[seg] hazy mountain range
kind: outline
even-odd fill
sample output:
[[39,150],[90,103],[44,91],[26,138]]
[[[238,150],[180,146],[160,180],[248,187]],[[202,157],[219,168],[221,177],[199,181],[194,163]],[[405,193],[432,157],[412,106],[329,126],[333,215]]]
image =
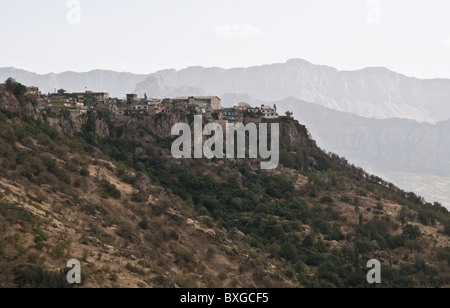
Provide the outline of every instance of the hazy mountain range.
[[179,71],[173,69],[160,71],[149,75],[140,75],[98,70],[85,73],[63,72],[65,73],[40,75],[22,70],[11,68],[0,68],[0,80],[13,76],[19,81],[31,85],[39,86],[44,92],[51,92],[61,87],[69,91],[81,91],[86,88],[97,91],[108,91],[112,96],[123,97],[128,93],[135,92],[141,95],[145,93],[150,97],[163,97],[177,95],[216,95],[224,97],[224,105],[235,103],[227,98],[245,95],[252,99],[269,102],[291,97],[325,106],[339,111],[350,112],[363,116],[383,119],[396,117],[412,119],[422,122],[438,122],[450,118],[450,80],[444,79],[423,80],[404,76],[384,68],[368,68],[357,71],[340,71],[327,66],[315,65],[303,60],[295,59],[282,64],[276,64],[245,68],[226,69],[216,68],[190,67]]
[[[306,61],[300,60],[291,60],[286,63],[255,67],[230,69],[191,67],[180,71],[168,70],[157,72],[151,75],[148,79],[162,78],[166,85],[176,89],[186,86],[202,89],[209,94],[224,95],[229,93],[240,94],[245,94],[262,101],[269,101],[280,100],[291,97],[318,104],[341,111],[350,112],[367,117],[380,118],[390,118],[395,117],[413,119],[421,122],[425,121],[436,122],[450,118],[450,80],[439,79],[433,80],[423,80],[407,77],[384,68],[369,68],[353,72],[339,71],[331,67],[314,65]],[[154,88],[138,86],[139,92],[150,91]]]
[[[320,146],[327,150],[348,158],[352,163],[393,180],[402,187],[420,192],[425,196],[441,202],[450,207],[450,188],[434,189],[449,181],[450,161],[450,139],[447,133],[450,127],[450,79],[423,80],[404,76],[384,68],[368,68],[356,71],[340,71],[327,66],[315,65],[303,60],[294,59],[282,64],[275,64],[256,67],[231,69],[191,67],[179,71],[172,69],[144,75],[97,70],[85,73],[70,72],[41,75],[12,68],[0,68],[0,81],[12,76],[24,84],[39,86],[43,92],[52,92],[56,89],[63,88],[69,91],[82,91],[86,90],[106,91],[115,97],[123,97],[128,93],[136,93],[143,97],[144,93],[151,97],[158,98],[191,95],[219,95],[223,100],[223,105],[230,106],[242,101],[255,105],[260,103],[277,104],[279,111],[293,110],[296,118],[307,126]],[[424,182],[430,183],[423,192]]]
[[132,92],[138,83],[146,79],[149,75],[140,75],[128,73],[121,73],[112,71],[96,70],[84,73],[66,72],[58,74],[53,73],[42,75],[15,68],[0,68],[0,81],[4,81],[6,78],[11,77],[24,84],[31,86],[38,86],[43,93],[53,93],[57,90],[62,88],[70,92],[78,92],[88,90],[109,92],[114,97],[125,97],[125,94]]
[[443,121],[435,124],[417,122],[412,120],[400,119],[379,119],[365,118],[354,114],[341,112],[295,99],[291,98],[276,102],[279,112],[293,111],[297,119],[306,126],[320,147],[343,156],[356,165],[362,166],[371,173],[375,173],[407,190],[415,191],[429,200],[438,201],[450,208],[450,154],[450,139],[448,135],[450,128],[450,120]]
[[400,119],[386,119],[382,120],[362,117],[349,113],[345,113],[294,99],[275,102],[280,111],[290,110],[294,112],[296,118],[308,128],[319,145],[330,151],[343,155],[355,163],[368,169],[383,173],[390,172],[409,172],[433,174],[440,176],[446,176],[450,174],[450,139],[448,134],[450,130],[450,119],[436,124],[420,123],[412,120]]

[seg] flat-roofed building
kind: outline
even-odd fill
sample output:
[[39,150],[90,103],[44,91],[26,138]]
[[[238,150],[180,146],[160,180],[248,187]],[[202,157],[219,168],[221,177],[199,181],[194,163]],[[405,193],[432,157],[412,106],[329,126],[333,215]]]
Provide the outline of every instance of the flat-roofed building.
[[89,97],[95,98],[95,99],[99,101],[103,101],[109,99],[109,93],[105,92],[101,92],[85,91],[84,93],[82,92],[76,92],[71,94],[75,96],[79,99],[85,99]]
[[190,105],[194,105],[200,108],[210,109],[214,110],[218,110],[221,109],[221,100],[219,97],[215,96],[197,96],[195,97],[189,97],[189,103]]
[[132,104],[138,101],[138,97],[137,94],[128,94],[126,95],[127,99],[127,103],[129,104]]
[[135,105],[131,106],[131,110],[149,110],[150,108],[151,107],[147,104],[137,104],[139,105]]
[[278,116],[276,109],[269,106],[261,105],[261,109],[260,109],[262,116],[262,117],[267,118],[277,118]]
[[30,86],[31,87],[27,87],[27,94],[36,95],[41,95],[41,92],[40,92],[38,87]]

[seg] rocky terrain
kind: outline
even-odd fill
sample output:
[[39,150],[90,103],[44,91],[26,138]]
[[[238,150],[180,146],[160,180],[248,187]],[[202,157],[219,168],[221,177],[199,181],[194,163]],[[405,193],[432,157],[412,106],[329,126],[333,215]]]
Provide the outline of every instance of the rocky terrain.
[[[448,169],[448,139],[446,135],[450,113],[448,102],[449,98],[449,81],[444,79],[424,80],[404,76],[384,68],[369,68],[351,72],[341,71],[325,66],[315,65],[303,60],[294,59],[285,63],[246,68],[231,69],[192,67],[181,70],[165,70],[147,75],[138,75],[100,70],[86,73],[68,73],[41,75],[11,68],[0,69],[0,80],[11,76],[28,85],[37,85],[46,93],[62,87],[70,91],[86,89],[111,92],[112,96],[124,97],[126,93],[137,92],[141,98],[146,94],[150,97],[170,97],[196,95],[219,95],[223,100],[223,106],[232,106],[238,102],[245,102],[254,105],[278,103],[279,111],[293,111],[295,117],[308,126],[321,147],[345,157],[355,164],[380,175],[400,173],[412,175],[390,177],[397,185],[410,189],[420,189],[427,200],[445,203],[449,196],[448,190],[434,189],[441,182],[432,180],[434,184],[424,186],[421,179],[432,179],[436,176],[447,179]],[[306,101],[316,105],[305,105]],[[411,182],[411,178],[418,180]]]
[[170,154],[171,140],[167,131],[172,123],[190,118],[180,114],[118,118],[101,109],[78,117],[49,117],[36,111],[32,100],[23,96],[17,97],[4,88],[0,88],[0,287],[68,287],[64,274],[66,262],[74,258],[81,261],[84,287],[370,287],[366,280],[366,261],[376,258],[382,263],[383,287],[448,287],[450,283],[450,213],[439,205],[426,203],[417,195],[408,193],[348,163],[345,159],[324,153],[309,136],[306,127],[291,118],[281,118],[281,164],[277,170],[261,171],[256,160],[175,160]]

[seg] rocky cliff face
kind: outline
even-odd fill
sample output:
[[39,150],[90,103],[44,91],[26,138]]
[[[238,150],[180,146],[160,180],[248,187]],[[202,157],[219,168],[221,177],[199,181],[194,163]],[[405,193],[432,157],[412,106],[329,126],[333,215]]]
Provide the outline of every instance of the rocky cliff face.
[[279,109],[283,111],[288,110],[294,111],[296,118],[306,125],[319,145],[328,151],[332,151],[373,172],[410,172],[446,176],[450,173],[450,163],[449,159],[450,143],[447,133],[450,128],[450,121],[444,121],[436,124],[418,123],[414,121],[402,119],[368,119],[348,113],[344,113],[293,99],[287,99],[276,103]]
[[309,133],[306,126],[302,125],[296,120],[284,117],[279,117],[281,118],[275,119],[267,120],[268,123],[280,123],[280,138],[290,140],[294,144],[299,146],[305,149],[316,149],[317,145],[315,141],[310,138]]
[[[150,117],[123,117],[113,120],[114,126],[124,128],[125,134],[130,136],[135,135],[139,129],[144,128],[160,138],[165,139],[173,138],[171,131],[173,126],[178,123],[186,123],[191,124],[192,121],[185,112],[176,111],[170,114],[160,114]],[[310,138],[308,130],[296,120],[284,117],[281,117],[277,119],[264,120],[264,122],[271,123],[278,123],[280,126],[280,138],[289,140],[294,144],[306,149],[313,149],[317,148],[316,142]],[[213,121],[211,118],[203,117],[203,125],[204,125]],[[248,119],[245,124],[255,120]]]
[[[125,136],[134,138],[142,129],[160,138],[171,138],[171,128],[177,123],[188,123],[188,119],[185,112],[174,112],[170,115],[164,114],[160,114],[153,116],[142,115],[136,116],[119,116],[112,115],[110,119],[99,118],[95,112],[83,115],[77,114],[72,114],[69,116],[60,116],[52,118],[48,118],[50,125],[54,127],[60,132],[65,134],[74,135],[83,131],[83,127],[89,124],[94,127],[94,132],[102,138],[106,138],[110,136],[114,136],[119,129]],[[113,130],[109,131],[112,126]]]
[[76,133],[81,132],[82,128],[82,127],[86,122],[86,117],[82,115],[72,115],[68,118],[62,117],[51,118],[48,118],[48,121],[51,126],[55,128],[61,133],[72,135]]
[[124,135],[130,137],[135,137],[138,131],[145,129],[148,133],[152,132],[151,133],[160,138],[171,138],[171,130],[173,126],[177,123],[189,123],[186,113],[182,112],[174,112],[171,114],[160,114],[152,116],[140,115],[142,116],[119,116],[112,119],[112,122],[114,127],[123,129]]
[[91,115],[92,119],[95,126],[94,130],[96,134],[102,138],[106,138],[110,136],[110,133],[107,121],[103,119],[98,119],[96,115],[92,114],[89,116],[85,114],[84,115],[78,114],[70,114],[70,116],[66,116],[50,117],[48,119],[49,124],[55,128],[61,133],[70,135],[74,135],[83,131],[83,126],[87,124]]
[[35,105],[32,100],[24,96],[19,99],[12,93],[6,90],[5,86],[0,85],[0,109],[9,111],[14,113],[18,113],[20,112],[32,117],[36,119],[41,118],[40,112],[36,109]]

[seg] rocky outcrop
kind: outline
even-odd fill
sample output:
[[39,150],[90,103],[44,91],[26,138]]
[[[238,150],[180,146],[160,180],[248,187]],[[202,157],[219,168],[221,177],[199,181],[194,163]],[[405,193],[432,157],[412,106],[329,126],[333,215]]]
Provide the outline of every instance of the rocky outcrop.
[[79,115],[71,114],[68,118],[66,117],[58,117],[54,118],[50,117],[48,119],[49,124],[53,127],[57,129],[60,133],[71,135],[73,135],[76,133],[81,132],[82,128],[82,126],[86,123],[87,117],[84,115]]
[[152,116],[122,116],[114,119],[113,123],[116,128],[119,127],[123,128],[125,136],[133,138],[139,129],[144,129],[156,136],[163,139],[167,138],[171,138],[171,131],[173,126],[178,123],[188,123],[189,121],[186,113],[181,111],[175,111],[170,114],[162,114],[162,113]]
[[104,120],[100,119],[96,119],[95,122],[95,133],[102,138],[106,138],[110,136],[110,132],[109,130],[108,123]]
[[35,106],[35,102],[30,98],[25,96],[18,98],[12,93],[8,91],[4,85],[0,85],[0,110],[7,110],[13,113],[23,113],[28,115],[35,119],[42,118],[39,112]]
[[[82,132],[83,126],[87,124],[89,119],[89,116],[85,114],[74,113],[70,113],[70,115],[68,116],[48,117],[48,123],[60,132],[65,134],[72,135]],[[105,120],[96,118],[95,114],[93,114],[94,119],[95,123],[95,133],[102,138],[106,138],[110,136],[110,133],[108,124]]]
[[450,119],[436,124],[420,123],[414,121],[402,119],[369,119],[348,113],[344,113],[293,99],[276,102],[279,110],[290,110],[295,112],[297,119],[308,127],[320,147],[345,157],[354,164],[372,172],[385,173],[402,172],[442,176],[448,176],[450,172],[449,156],[450,148],[450,140],[447,136],[450,129]]
[[281,117],[277,119],[264,120],[264,122],[271,123],[280,123],[280,138],[288,140],[294,144],[299,146],[305,149],[316,149],[317,145],[315,141],[311,139],[309,133],[307,129],[304,125],[301,125],[298,121],[291,118]]

